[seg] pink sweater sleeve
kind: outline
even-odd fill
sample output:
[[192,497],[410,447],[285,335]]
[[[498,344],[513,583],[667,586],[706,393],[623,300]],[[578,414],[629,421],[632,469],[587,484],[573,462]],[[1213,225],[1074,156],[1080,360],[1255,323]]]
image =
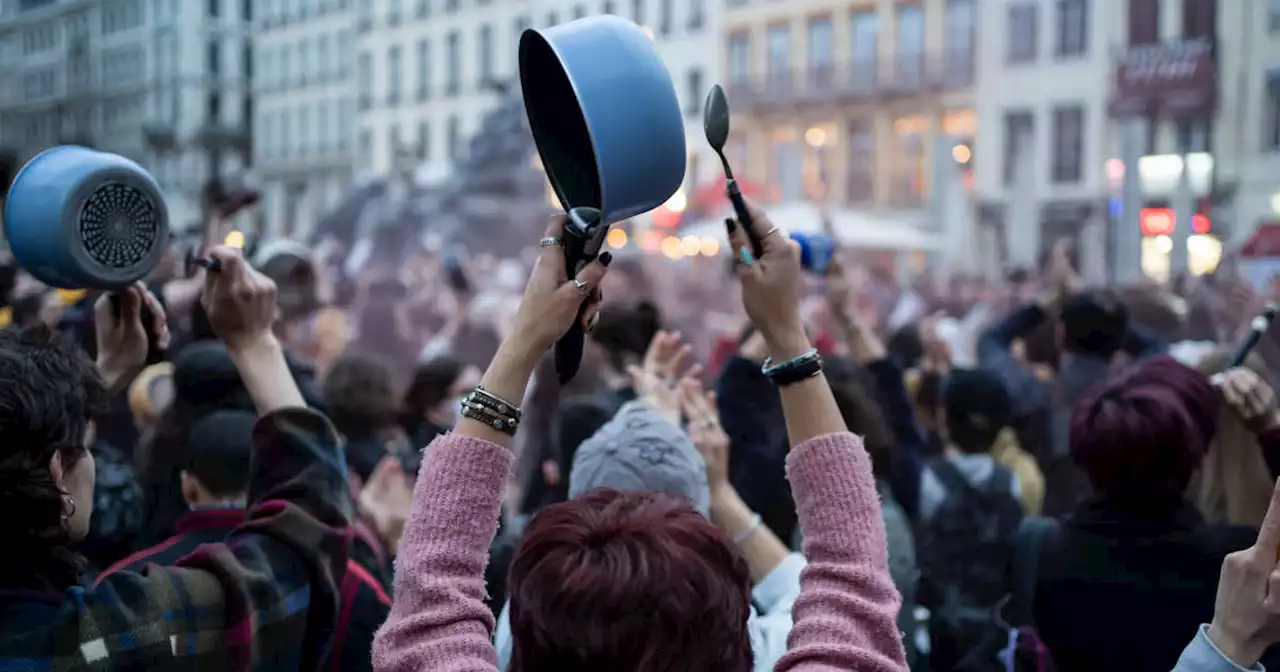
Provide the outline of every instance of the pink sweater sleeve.
[[498,529],[501,494],[513,460],[508,450],[490,442],[448,434],[436,439],[425,450],[413,497],[411,516],[406,524],[395,565],[394,600],[390,613],[375,639],[372,653],[374,670],[402,672],[461,672],[497,670],[497,659],[492,643],[494,619],[484,601],[486,592],[483,577],[490,545]]
[[788,474],[804,538],[804,553],[809,563],[801,576],[801,593],[793,608],[793,625],[788,640],[788,651],[776,664],[775,671],[810,670],[907,671],[904,652],[896,621],[902,600],[889,575],[885,532],[869,457],[859,438],[848,432],[817,437],[794,448],[787,457]]

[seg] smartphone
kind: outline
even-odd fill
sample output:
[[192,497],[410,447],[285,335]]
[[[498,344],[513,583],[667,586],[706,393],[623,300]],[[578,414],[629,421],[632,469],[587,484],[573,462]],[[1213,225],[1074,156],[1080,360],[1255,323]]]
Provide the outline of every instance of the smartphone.
[[468,292],[471,288],[471,283],[467,275],[462,263],[461,257],[457,250],[451,249],[444,254],[442,261],[442,266],[445,273],[446,280],[451,288],[456,291],[463,292]]

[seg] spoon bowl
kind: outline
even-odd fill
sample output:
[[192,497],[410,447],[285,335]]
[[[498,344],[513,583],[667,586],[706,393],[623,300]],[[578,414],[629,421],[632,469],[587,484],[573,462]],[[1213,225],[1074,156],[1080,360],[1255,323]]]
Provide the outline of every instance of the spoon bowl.
[[704,132],[707,142],[717,153],[721,153],[727,141],[730,130],[730,114],[726,95],[721,85],[717,84],[712,86],[707,95],[704,107]]

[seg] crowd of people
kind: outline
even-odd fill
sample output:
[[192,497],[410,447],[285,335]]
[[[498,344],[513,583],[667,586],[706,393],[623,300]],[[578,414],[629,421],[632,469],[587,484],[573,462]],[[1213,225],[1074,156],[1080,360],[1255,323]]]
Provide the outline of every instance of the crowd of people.
[[[496,259],[449,250],[407,253],[400,265],[345,264],[339,245],[273,241],[245,250],[223,245],[224,224],[212,216],[195,255],[217,260],[216,270],[185,263],[177,245],[150,277],[114,295],[44,288],[9,259],[0,273],[0,474],[0,536],[14,544],[0,563],[0,670],[242,669],[595,671],[928,670],[1237,672],[1280,663],[1280,405],[1270,381],[1280,366],[1280,338],[1267,335],[1242,366],[1227,366],[1249,319],[1273,296],[1220,276],[1162,286],[1085,287],[1063,242],[1036,268],[1002,279],[920,277],[905,284],[846,250],[822,276],[807,272],[782,223],[753,210],[758,257],[741,223],[726,220],[726,257],[681,259],[605,252],[573,278],[565,270],[558,217],[520,259]],[[589,334],[580,374],[562,384],[549,351],[575,323]]]

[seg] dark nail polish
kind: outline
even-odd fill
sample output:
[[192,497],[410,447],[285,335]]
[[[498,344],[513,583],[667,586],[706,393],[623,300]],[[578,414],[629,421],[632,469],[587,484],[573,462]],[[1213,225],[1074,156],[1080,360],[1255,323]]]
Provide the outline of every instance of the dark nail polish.
[[611,263],[613,259],[613,256],[611,252],[605,251],[599,255],[599,261],[603,266],[608,267]]
[[725,224],[727,231],[731,234],[736,231],[737,225],[734,219],[730,218],[725,218]]

